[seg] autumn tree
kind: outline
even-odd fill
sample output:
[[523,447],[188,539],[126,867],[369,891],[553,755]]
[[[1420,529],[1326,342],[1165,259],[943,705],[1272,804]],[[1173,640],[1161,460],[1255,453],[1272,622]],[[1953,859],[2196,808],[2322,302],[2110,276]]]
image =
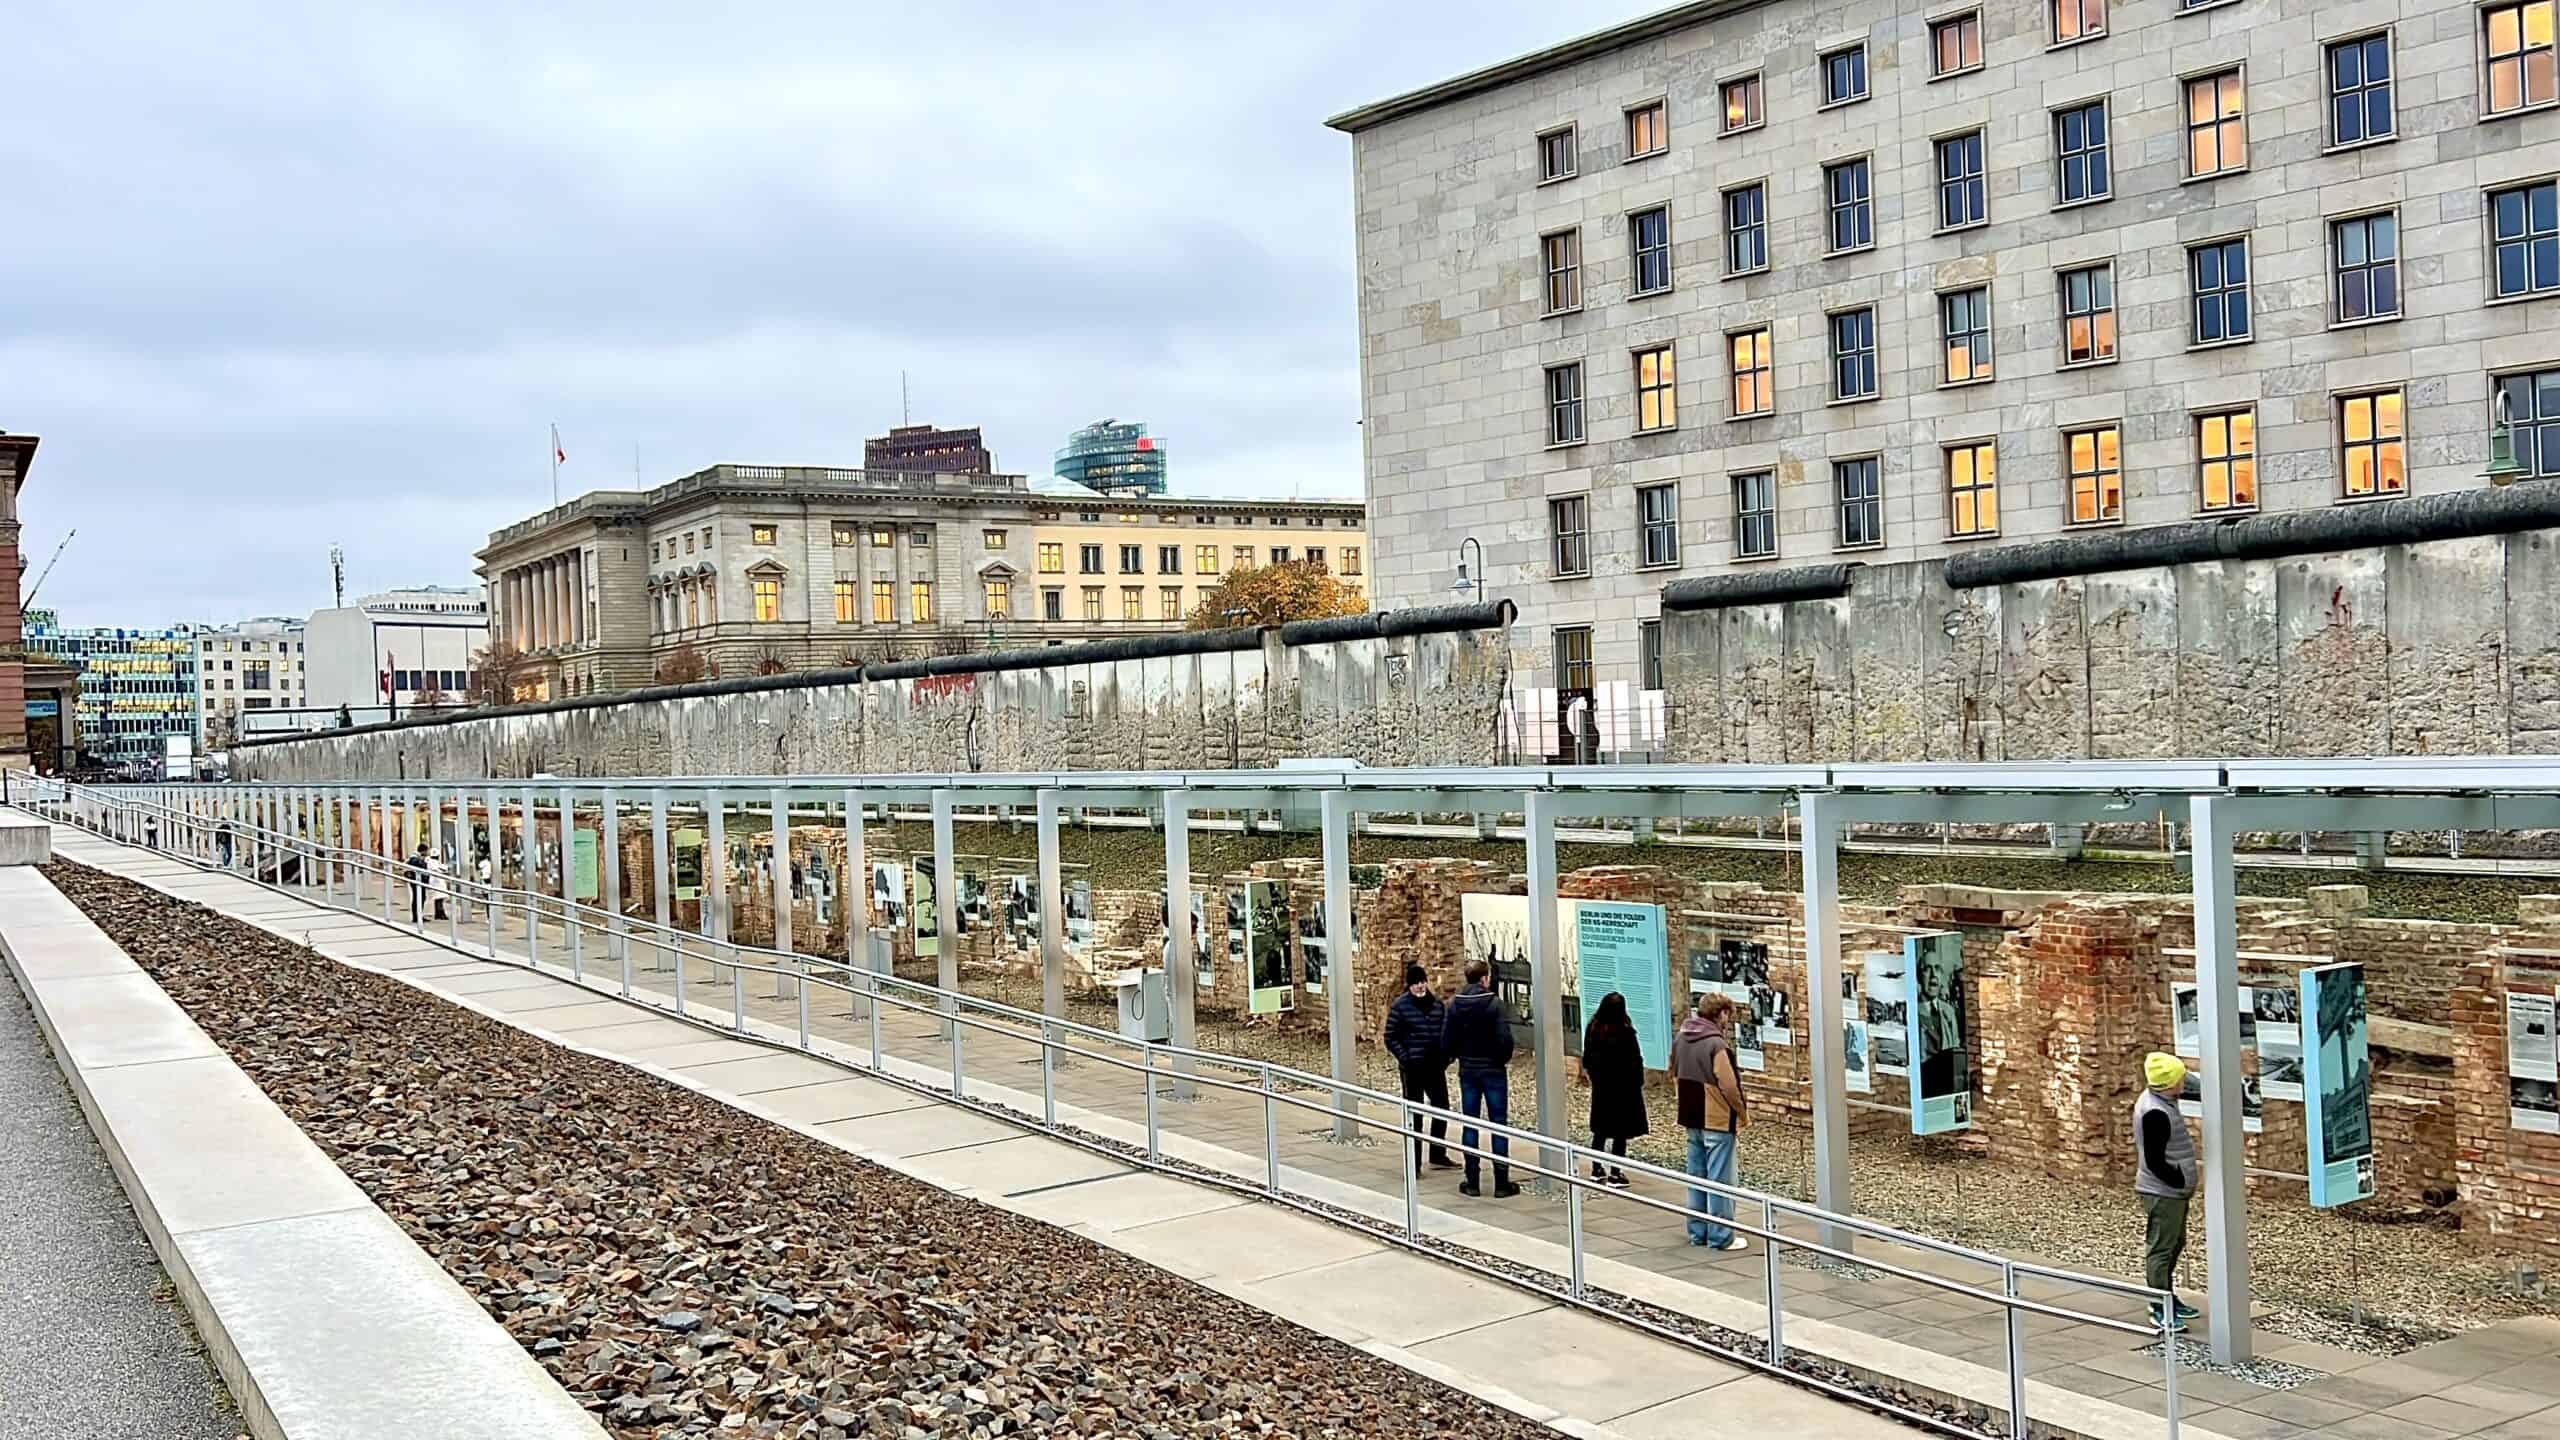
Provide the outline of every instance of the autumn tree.
[[1187,629],[1206,630],[1248,626],[1275,626],[1291,622],[1362,613],[1366,607],[1365,595],[1324,568],[1308,561],[1290,561],[1229,571],[1221,581],[1205,593],[1187,620]]
[[517,687],[528,669],[528,659],[515,645],[503,639],[494,639],[474,655],[472,661],[473,669],[466,696],[473,705],[502,706],[515,702]]
[[711,668],[699,650],[689,642],[679,645],[660,660],[655,672],[655,679],[662,684],[684,684],[697,682],[710,677]]

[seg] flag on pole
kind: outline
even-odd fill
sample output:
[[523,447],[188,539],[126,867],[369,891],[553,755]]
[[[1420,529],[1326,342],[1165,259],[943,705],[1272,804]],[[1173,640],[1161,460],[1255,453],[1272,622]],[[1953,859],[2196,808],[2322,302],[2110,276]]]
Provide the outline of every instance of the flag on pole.
[[565,451],[562,447],[556,423],[551,426],[551,438],[555,464],[564,463],[566,459]]

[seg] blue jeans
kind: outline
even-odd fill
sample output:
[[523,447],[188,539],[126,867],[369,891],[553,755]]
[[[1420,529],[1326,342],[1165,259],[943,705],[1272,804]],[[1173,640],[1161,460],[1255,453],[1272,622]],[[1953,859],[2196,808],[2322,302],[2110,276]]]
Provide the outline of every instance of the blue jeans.
[[[1688,1129],[1687,1170],[1691,1176],[1728,1185],[1734,1180],[1735,1138],[1734,1132]],[[1734,1232],[1725,1225],[1694,1217],[1686,1223],[1692,1243],[1713,1247],[1728,1244]],[[1687,1193],[1687,1205],[1693,1210],[1704,1210],[1720,1221],[1732,1216],[1731,1197],[1692,1188]]]
[[[1476,1072],[1462,1066],[1459,1073],[1463,1114],[1472,1119],[1479,1116],[1495,1124],[1507,1124],[1507,1070]],[[1464,1170],[1466,1182],[1471,1185],[1479,1180],[1478,1130],[1472,1125],[1462,1128],[1461,1143],[1465,1147]],[[1507,1136],[1495,1133],[1489,1145],[1495,1157],[1496,1184],[1508,1181]]]

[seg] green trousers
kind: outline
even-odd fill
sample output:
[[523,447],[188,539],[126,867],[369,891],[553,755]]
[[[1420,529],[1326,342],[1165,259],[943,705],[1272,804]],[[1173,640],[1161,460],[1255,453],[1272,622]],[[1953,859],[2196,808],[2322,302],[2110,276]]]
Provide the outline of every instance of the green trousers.
[[2146,1220],[2145,1261],[2145,1283],[2155,1289],[2173,1290],[2176,1271],[2185,1246],[2191,1196],[2138,1195]]

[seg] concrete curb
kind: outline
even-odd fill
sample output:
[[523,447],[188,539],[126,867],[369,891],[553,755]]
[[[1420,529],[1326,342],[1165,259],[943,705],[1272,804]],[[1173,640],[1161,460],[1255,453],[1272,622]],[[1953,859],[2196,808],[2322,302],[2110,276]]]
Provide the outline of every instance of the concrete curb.
[[176,1286],[250,1433],[260,1440],[370,1440],[395,1434],[473,1440],[602,1440],[605,1431],[432,1259],[407,1238],[133,961],[31,867],[0,868],[0,950],[162,1264]]

